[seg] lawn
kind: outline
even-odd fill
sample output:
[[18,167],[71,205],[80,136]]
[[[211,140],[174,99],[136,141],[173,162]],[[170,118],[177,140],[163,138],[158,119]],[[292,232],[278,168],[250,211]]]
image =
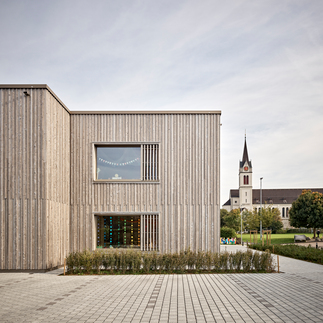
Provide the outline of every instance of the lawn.
[[[294,235],[305,235],[311,238],[313,237],[313,233],[287,233],[285,234],[271,234],[271,244],[282,244],[293,243],[294,241]],[[250,242],[250,234],[243,234],[243,242],[246,243],[247,241]],[[257,236],[258,240],[257,242],[260,243],[260,235],[258,232]],[[266,234],[264,238],[265,239],[264,241],[266,244]],[[251,237],[252,243],[253,241],[253,234]],[[240,238],[240,235],[237,236]]]

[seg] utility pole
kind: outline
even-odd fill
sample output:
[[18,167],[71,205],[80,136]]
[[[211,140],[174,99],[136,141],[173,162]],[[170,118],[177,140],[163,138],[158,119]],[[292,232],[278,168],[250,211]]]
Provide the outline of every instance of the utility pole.
[[262,241],[262,183],[263,177],[261,177],[260,180],[260,241]]

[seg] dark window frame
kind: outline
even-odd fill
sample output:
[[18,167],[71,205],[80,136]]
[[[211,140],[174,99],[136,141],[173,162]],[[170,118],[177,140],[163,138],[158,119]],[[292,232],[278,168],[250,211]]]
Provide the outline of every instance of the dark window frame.
[[[155,183],[160,183],[160,142],[93,142],[93,182],[96,183]],[[141,147],[141,173],[139,179],[97,179],[97,147]]]

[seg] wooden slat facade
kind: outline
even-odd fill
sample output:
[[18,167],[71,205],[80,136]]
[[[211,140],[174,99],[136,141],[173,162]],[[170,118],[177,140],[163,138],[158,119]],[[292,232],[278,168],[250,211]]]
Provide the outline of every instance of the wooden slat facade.
[[[65,256],[71,251],[95,248],[97,237],[97,217],[104,215],[157,215],[159,222],[158,243],[160,252],[177,252],[182,249],[219,251],[220,207],[220,111],[192,112],[70,112],[47,86],[21,87],[0,87],[0,112],[1,116],[0,143],[1,152],[0,169],[1,198],[0,203],[0,269],[46,269],[62,264]],[[96,181],[95,145],[101,143],[132,143],[158,145],[158,172],[159,180],[151,182],[129,182],[119,183],[104,181]]]
[[69,251],[70,192],[70,114],[55,98],[49,91],[43,88],[0,88],[0,149],[1,153],[0,168],[0,269],[4,270],[9,269],[45,269],[54,267],[63,263],[63,259]]

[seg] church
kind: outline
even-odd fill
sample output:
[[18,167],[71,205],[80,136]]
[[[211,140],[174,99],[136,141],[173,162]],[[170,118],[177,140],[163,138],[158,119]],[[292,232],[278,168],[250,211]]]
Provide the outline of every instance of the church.
[[282,189],[262,189],[262,200],[260,200],[260,189],[253,189],[252,180],[252,175],[253,169],[251,160],[249,160],[246,137],[245,138],[242,161],[239,162],[239,188],[230,190],[228,201],[222,205],[222,208],[230,211],[234,209],[240,208],[240,210],[249,209],[247,210],[260,209],[260,201],[263,205],[270,205],[275,208],[279,209],[284,228],[290,228],[289,217],[289,211],[293,202],[297,199],[304,189],[309,189],[318,192],[323,193],[323,188]]

